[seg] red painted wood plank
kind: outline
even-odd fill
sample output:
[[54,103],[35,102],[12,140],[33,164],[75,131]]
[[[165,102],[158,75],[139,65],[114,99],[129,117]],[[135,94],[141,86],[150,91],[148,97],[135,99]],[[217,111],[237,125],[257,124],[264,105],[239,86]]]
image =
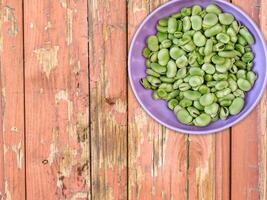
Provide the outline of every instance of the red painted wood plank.
[[14,0],[2,0],[0,3],[1,10],[0,29],[0,45],[1,79],[1,118],[2,124],[1,133],[2,143],[0,148],[2,149],[0,166],[1,170],[1,176],[2,182],[0,187],[2,187],[0,198],[7,199],[25,199],[25,172],[24,161],[25,157],[24,146],[24,97],[23,90],[24,92],[23,83],[23,41],[22,2]]
[[127,107],[126,52],[127,48],[126,39],[127,35],[126,30],[126,1],[116,0],[89,0],[89,26],[90,78],[91,138],[92,178],[92,199],[127,199]]
[[[187,175],[187,137],[181,134],[166,129],[150,118],[144,111],[137,102],[129,85],[128,102],[128,112],[129,120],[128,124],[129,128],[128,146],[129,150],[128,158],[129,168],[129,199],[143,199],[147,200],[152,199],[186,199],[187,193],[186,189],[187,185],[186,179]],[[130,0],[128,4],[128,41],[129,45],[137,27],[146,16],[147,14],[165,1],[150,1],[150,2],[143,0],[134,1]]]
[[[259,155],[258,148],[260,140],[260,135],[261,133],[259,127],[262,127],[261,123],[267,123],[260,120],[263,116],[266,119],[266,116],[264,116],[259,113],[267,111],[262,110],[258,107],[243,121],[232,128],[232,186],[231,190],[232,192],[231,196],[233,200],[238,199],[259,199]],[[258,23],[259,21],[259,10],[260,6],[257,0],[249,0],[244,3],[244,1],[238,0],[233,0],[234,4],[240,7],[248,14]]]
[[25,69],[26,111],[26,157],[27,167],[26,171],[27,181],[27,199],[88,199],[90,195],[89,125],[89,94],[88,65],[87,12],[87,1],[63,0],[47,1],[37,0],[24,0],[25,53]]

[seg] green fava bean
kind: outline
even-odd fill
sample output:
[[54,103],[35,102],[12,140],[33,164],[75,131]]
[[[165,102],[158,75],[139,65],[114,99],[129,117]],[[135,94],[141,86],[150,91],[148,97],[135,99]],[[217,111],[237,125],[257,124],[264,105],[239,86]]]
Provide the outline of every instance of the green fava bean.
[[192,15],[198,15],[202,10],[201,6],[197,5],[194,5],[192,8]]
[[176,114],[178,120],[182,123],[187,125],[191,124],[191,123],[193,120],[193,118],[186,109],[181,109],[183,110],[179,110]]
[[154,63],[158,61],[158,52],[152,52],[150,56],[150,60],[153,64]]
[[216,81],[218,81],[227,80],[228,78],[227,74],[219,74],[217,73],[213,75],[213,79]]
[[186,52],[180,48],[175,46],[171,48],[170,51],[170,57],[175,60],[176,60],[180,57],[186,54]]
[[200,114],[199,110],[193,107],[188,107],[187,110],[192,117],[194,117],[194,118],[199,116]]
[[186,56],[184,55],[180,57],[176,60],[176,64],[178,68],[183,68],[187,66],[188,64],[188,60]]
[[222,51],[217,54],[220,56],[226,58],[233,58],[237,56],[241,56],[241,55],[238,51],[234,50],[230,51]]
[[204,35],[199,31],[195,33],[193,37],[194,44],[199,47],[205,46],[206,42],[206,39]]
[[234,99],[230,107],[229,108],[229,112],[231,115],[235,115],[239,114],[242,110],[244,106],[244,102],[245,103],[243,98],[237,97],[239,98]]
[[177,19],[181,18],[182,14],[181,16],[181,12],[179,12],[172,14],[171,18],[172,17],[175,18],[179,18]]
[[205,31],[205,35],[206,37],[210,37],[214,36],[218,34],[223,30],[221,25],[218,24],[210,28]]
[[151,69],[147,69],[146,72],[147,74],[158,78],[160,77],[160,74],[156,72]]
[[221,24],[226,25],[230,25],[234,20],[234,18],[232,14],[226,13],[223,13],[219,14],[219,20]]
[[237,33],[238,33],[240,29],[240,23],[236,21],[233,21],[232,25],[231,23],[231,29],[232,27],[236,34]]
[[212,39],[208,39],[206,42],[206,44],[204,50],[204,55],[207,56],[211,54],[213,50],[213,40]]
[[187,73],[187,69],[185,68],[186,67],[182,68],[178,70],[176,75],[175,78],[177,79],[181,79],[186,77]]
[[162,40],[160,47],[163,48],[168,48],[172,46],[172,41],[168,39],[167,39],[163,41]]
[[183,34],[182,32],[177,31],[174,33],[174,37],[179,38],[177,39],[182,38]]
[[174,78],[175,77],[177,72],[177,68],[176,63],[172,60],[170,60],[167,65],[167,71],[166,76],[169,78]]
[[204,72],[201,68],[195,67],[191,67],[189,70],[189,74],[192,76],[204,76],[205,73]]
[[158,96],[157,91],[154,91],[152,95],[152,98],[155,100],[159,100],[162,99]]
[[255,85],[254,84],[257,79],[257,75],[253,72],[251,71],[247,73],[247,79],[250,83],[251,85]]
[[254,58],[254,54],[252,52],[249,52],[245,53],[242,57],[242,61],[246,63],[247,63],[251,62]]
[[238,43],[242,45],[243,46],[244,46],[248,44],[245,38],[239,34],[238,37]]
[[168,27],[162,26],[161,26],[158,24],[156,28],[158,29],[156,30],[162,33],[168,33]]
[[235,64],[234,62],[235,66],[236,66],[240,69],[245,69],[246,67],[246,63],[243,62],[239,60],[237,60],[236,62],[235,60]]
[[173,89],[175,89],[175,90],[179,88],[179,85],[183,83],[183,80],[181,79],[177,80],[173,85]]
[[177,99],[171,99],[168,103],[168,107],[172,110],[177,106],[179,102],[178,101]]
[[150,60],[146,60],[146,66],[147,68],[151,68],[151,64]]
[[220,115],[219,113],[220,119],[224,120],[227,119],[228,115],[229,117],[229,112],[228,108],[224,107],[221,107],[220,110]]
[[148,76],[146,77],[149,83],[153,86],[158,87],[161,83],[160,79],[157,78],[152,76]]
[[179,85],[179,90],[182,91],[186,91],[190,89],[192,87],[187,83],[183,83]]
[[238,89],[232,93],[235,95],[233,96],[240,97],[244,98],[245,96],[245,95],[244,91],[243,91],[239,89]]
[[220,100],[220,105],[224,107],[229,107],[232,103],[232,101],[230,100],[222,100],[221,102]]
[[216,37],[216,38],[218,41],[223,43],[226,44],[230,41],[230,38],[227,34],[223,33],[219,33]]
[[[170,100],[176,98],[178,95],[179,97],[179,91],[177,90],[176,90],[172,91],[172,92],[168,94],[167,99],[168,100]],[[178,103],[177,102],[177,104],[178,104]]]
[[202,26],[202,18],[201,17],[197,15],[193,15],[192,17],[191,15],[191,19],[192,29],[196,31],[197,31],[201,30]]
[[179,105],[176,105],[174,109],[174,113],[176,113],[176,115],[179,111],[185,109]]
[[208,13],[204,18],[203,23],[205,26],[210,27],[211,27],[218,23],[218,18],[216,14],[212,13]]
[[214,94],[210,93],[206,94],[204,94],[204,95],[200,97],[199,102],[202,106],[208,106],[212,104],[214,102],[215,98]]
[[199,76],[193,76],[189,78],[189,85],[193,87],[196,87],[202,85],[204,81],[203,77]]
[[149,58],[149,57],[151,53],[151,52],[148,48],[144,48],[143,51],[143,55],[145,58]]
[[186,91],[183,93],[184,97],[190,100],[195,101],[193,100],[197,100],[202,96],[200,95],[202,94],[197,91],[187,90],[189,91]]
[[192,12],[192,8],[188,7],[183,8],[181,9],[181,13],[182,17],[189,16],[190,16]]
[[247,91],[251,90],[252,86],[250,82],[248,80],[241,78],[239,79],[238,79],[237,83],[239,88],[243,91],[247,92]]
[[214,103],[210,105],[205,107],[204,109],[205,113],[210,115],[211,116],[216,116],[219,110],[219,105],[216,103]]
[[162,99],[166,98],[168,94],[164,89],[158,89],[157,92],[157,96]]
[[200,89],[198,89],[201,94],[206,94],[210,92],[210,88],[205,85],[203,85],[198,88]]
[[152,70],[156,72],[157,73],[161,74],[165,74],[167,70],[167,68],[163,66],[159,65],[161,64],[155,63],[151,63],[151,65],[150,65]]
[[232,27],[230,27],[226,30],[228,31],[226,32],[230,37],[231,42],[236,43],[238,39],[235,31]]
[[167,83],[174,83],[175,81],[175,79],[173,78],[169,78],[165,76],[161,76],[160,79],[162,82]]
[[157,37],[155,36],[149,36],[147,40],[147,45],[149,50],[154,51],[154,52],[159,50],[159,42]]
[[168,49],[161,49],[158,54],[158,63],[163,66],[166,66],[168,63],[170,59],[170,57]]
[[236,75],[236,76],[238,79],[241,78],[246,79],[246,71],[241,69],[240,71],[239,69]]
[[220,65],[216,65],[216,71],[220,72],[221,73],[226,73],[228,69],[230,69],[232,66],[233,65],[230,59],[226,59],[225,63]]
[[161,42],[167,39],[168,37],[167,33],[158,32],[157,35],[157,39],[158,37],[159,42]]
[[183,25],[183,32],[186,32],[190,30],[191,28],[191,24],[190,17],[187,16],[182,19]]
[[207,12],[209,13],[213,13],[218,14],[222,13],[221,9],[216,5],[212,4],[210,5],[208,5],[206,9]]
[[171,17],[168,19],[168,33],[172,33],[172,34],[176,32],[177,30],[177,20],[175,18]]
[[204,76],[204,80],[207,82],[208,82],[213,80],[213,76],[211,74],[207,74]]
[[225,44],[220,42],[218,43],[213,46],[213,50],[219,52],[224,50],[225,48]]
[[192,106],[193,103],[192,100],[191,100],[184,98],[179,102],[179,105],[184,108]]
[[203,113],[196,118],[195,119],[193,122],[195,126],[203,127],[209,125],[211,123],[211,119],[210,115]]
[[229,85],[229,89],[230,88],[232,92],[236,91],[238,87],[236,81],[232,80],[234,79],[229,79],[228,81]]
[[147,79],[148,78],[142,78],[140,81],[141,85],[146,89],[151,89],[151,85]]
[[159,85],[159,89],[163,89],[164,90],[168,93],[173,91],[173,89],[172,84],[167,83],[163,83]]
[[162,26],[168,26],[168,19],[170,18],[165,17],[167,18],[160,19],[158,22],[159,25]]
[[201,105],[198,100],[193,102],[193,106],[199,110],[202,111],[204,110],[204,106]]
[[193,41],[190,41],[190,42],[183,46],[181,47],[187,52],[191,52],[195,50],[196,48],[196,46]]
[[216,96],[219,98],[221,98],[225,96],[230,94],[231,93],[231,89],[230,88],[226,88],[222,90],[216,92]]
[[220,65],[225,63],[226,59],[217,55],[214,55],[212,58],[212,62],[217,65]]
[[244,28],[241,28],[239,32],[240,34],[246,41],[249,45],[253,45],[255,42],[254,38],[251,34],[246,27],[242,27]]
[[228,87],[229,85],[230,84],[226,81],[219,81],[215,86],[216,90],[219,90],[217,91],[222,90]]

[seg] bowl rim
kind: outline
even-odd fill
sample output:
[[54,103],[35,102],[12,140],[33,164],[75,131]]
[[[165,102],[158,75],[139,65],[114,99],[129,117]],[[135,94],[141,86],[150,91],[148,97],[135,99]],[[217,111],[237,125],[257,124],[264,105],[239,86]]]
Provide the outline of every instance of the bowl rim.
[[[182,128],[178,128],[174,126],[170,125],[167,124],[160,119],[153,115],[146,107],[138,95],[133,82],[131,74],[131,57],[133,49],[133,47],[140,32],[143,27],[150,18],[156,13],[160,10],[167,6],[178,2],[183,1],[184,0],[172,0],[170,1],[165,3],[160,6],[153,11],[148,15],[145,18],[139,26],[132,39],[128,55],[128,76],[131,87],[135,97],[138,101],[138,102],[148,115],[157,122],[166,127],[176,132],[177,133],[197,135],[202,135],[220,132],[233,126],[240,122],[248,116],[254,109],[257,105],[261,99],[264,93],[266,87],[267,79],[267,69],[266,71],[263,84],[259,94],[251,107],[236,120],[223,126],[218,128],[214,128],[210,130],[202,131],[204,130],[186,130]],[[221,0],[214,0],[214,5],[218,2],[234,8],[235,10],[245,16],[251,25],[252,25],[259,37],[264,49],[264,55],[267,55],[267,51],[266,44],[264,37],[257,24],[240,8],[229,2]],[[267,63],[267,58],[266,61]]]

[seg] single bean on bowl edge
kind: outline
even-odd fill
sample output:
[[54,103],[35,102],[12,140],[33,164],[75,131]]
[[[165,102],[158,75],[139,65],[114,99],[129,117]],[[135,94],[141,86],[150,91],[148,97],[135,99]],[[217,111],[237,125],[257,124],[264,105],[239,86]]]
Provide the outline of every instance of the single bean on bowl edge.
[[225,120],[231,115],[238,115],[242,110],[245,103],[244,99],[247,92],[251,90],[257,78],[256,74],[253,70],[253,64],[254,56],[251,47],[255,42],[253,37],[246,27],[236,20],[232,14],[223,12],[218,6],[213,4],[208,6],[204,9],[198,5],[184,8],[168,17],[160,19],[156,27],[157,31],[157,35],[150,35],[146,41],[146,46],[143,50],[143,55],[146,59],[146,72],[147,76],[139,80],[145,89],[153,90],[153,98],[156,100],[162,99],[168,101],[168,106],[176,115],[179,122],[188,125],[192,125],[202,127],[218,120]]

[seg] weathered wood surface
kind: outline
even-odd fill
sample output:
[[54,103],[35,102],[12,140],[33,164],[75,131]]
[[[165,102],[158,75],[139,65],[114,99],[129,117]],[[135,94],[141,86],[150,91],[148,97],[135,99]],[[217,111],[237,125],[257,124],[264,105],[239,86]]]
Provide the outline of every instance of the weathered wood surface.
[[[267,188],[267,124],[266,93],[257,108],[250,116],[236,126],[221,133],[202,136],[189,136],[169,130],[152,120],[137,103],[127,79],[127,53],[135,31],[143,19],[153,10],[168,0],[60,0],[0,0],[0,65],[1,69],[0,82],[1,91],[0,112],[0,199],[12,200],[59,199],[122,199],[154,199],[188,199],[249,200],[256,199],[265,200]],[[267,38],[266,0],[251,0],[247,1],[233,0],[234,4],[245,10],[258,24]]]

